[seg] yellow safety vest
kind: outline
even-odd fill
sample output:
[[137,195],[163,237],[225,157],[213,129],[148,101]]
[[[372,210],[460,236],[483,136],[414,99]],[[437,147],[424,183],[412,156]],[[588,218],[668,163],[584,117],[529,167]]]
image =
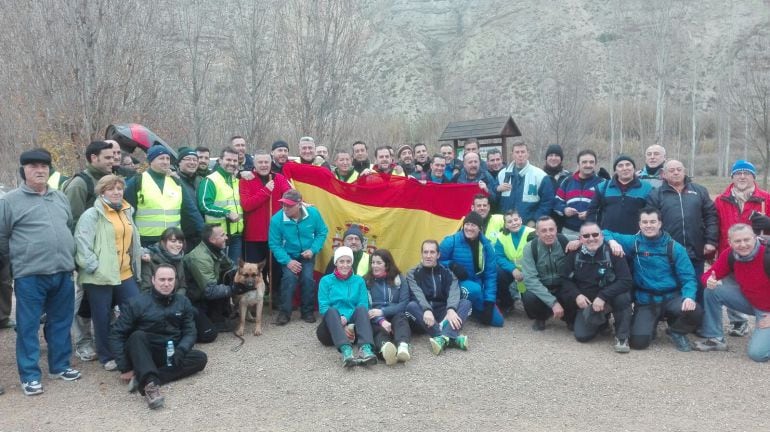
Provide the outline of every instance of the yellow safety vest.
[[240,201],[239,186],[239,180],[234,176],[232,185],[228,183],[222,175],[217,171],[206,177],[214,184],[216,191],[214,202],[214,206],[216,206],[238,214],[240,218],[238,222],[233,222],[229,223],[229,231],[227,221],[225,217],[215,217],[207,214],[205,217],[206,223],[219,225],[225,230],[227,235],[236,234],[241,234],[244,228],[243,219],[243,212]]
[[142,186],[137,198],[137,207],[135,221],[141,237],[159,237],[167,227],[179,227],[181,222],[182,190],[181,186],[175,182],[173,178],[167,176],[164,182],[164,187],[162,192],[155,181],[147,171],[141,174]]
[[58,190],[61,178],[61,173],[57,171],[50,175],[50,176],[47,182],[49,188],[53,189],[54,190]]
[[[535,231],[532,227],[524,226],[520,229],[523,230],[521,238],[517,248],[513,244],[513,239],[511,234],[505,234],[501,233],[497,238],[497,241],[501,242],[506,258],[515,264],[518,269],[519,267],[519,262],[523,255],[524,248],[527,243],[526,239],[531,232]],[[517,287],[518,291],[523,293],[526,289],[523,282],[517,282]]]
[[361,259],[358,264],[357,268],[356,269],[356,274],[363,277],[368,272],[369,268],[370,255],[368,253],[364,252],[363,252]]
[[492,244],[493,245],[497,242],[497,238],[501,235],[504,224],[504,219],[503,215],[497,214],[491,214],[489,222],[485,231],[485,235]]
[[356,170],[351,167],[352,174],[350,176],[347,180],[343,180],[339,175],[337,169],[335,168],[333,172],[336,179],[347,183],[351,183],[355,182],[358,178],[359,174]]

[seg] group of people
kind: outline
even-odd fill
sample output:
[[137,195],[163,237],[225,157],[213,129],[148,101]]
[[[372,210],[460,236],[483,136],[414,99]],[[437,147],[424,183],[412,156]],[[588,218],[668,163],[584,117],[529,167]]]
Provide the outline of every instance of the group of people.
[[[757,234],[770,227],[766,203],[770,195],[756,186],[756,167],[742,159],[733,164],[731,185],[713,201],[705,188],[691,181],[681,162],[666,158],[665,148],[655,144],[646,150],[644,167],[637,171],[634,159],[623,154],[614,160],[612,177],[597,168],[597,155],[591,150],[578,151],[576,172],[565,171],[561,146],[549,145],[543,169],[531,164],[529,146],[520,137],[512,140],[509,164],[498,149],[489,150],[482,161],[478,140],[465,141],[461,159],[450,144],[431,156],[426,145],[375,148],[371,163],[367,145],[360,141],[331,155],[311,137],[300,138],[297,157],[292,157],[286,141],[275,141],[270,150],[250,154],[244,137],[234,136],[209,169],[210,149],[154,145],[147,152],[147,168],[139,174],[115,141],[94,141],[85,148],[86,169],[68,178],[53,169],[51,155],[44,149],[25,150],[20,158],[22,185],[0,198],[0,325],[17,329],[16,358],[24,394],[43,393],[37,333],[42,321],[48,346],[49,377],[75,381],[81,374],[70,366],[73,340],[77,357],[85,361],[98,359],[107,371],[117,370],[130,388],[141,391],[152,409],[163,405],[160,384],[203,370],[207,356],[192,346],[215,340],[219,332],[231,330],[231,297],[238,292],[231,281],[239,261],[268,263],[266,277],[278,287],[276,325],[288,325],[296,305],[304,322],[316,323],[316,306],[321,319],[316,331],[319,341],[340,351],[343,366],[372,365],[382,358],[388,365],[411,360],[411,332],[428,333],[431,351],[437,355],[450,346],[467,351],[468,337],[461,330],[471,316],[485,325],[501,326],[519,300],[535,331],[543,331],[549,318],[564,320],[579,342],[615,331],[614,350],[620,353],[646,348],[656,336],[657,322],[667,320],[669,335],[680,352],[693,349],[687,335],[694,332],[703,338],[693,348],[704,351],[727,350],[722,325],[722,305],[728,306],[731,336],[748,334],[747,313],[757,317],[749,349],[750,358],[765,362],[770,354],[770,260]],[[287,163],[310,164],[330,170],[340,182],[353,182],[366,175],[408,176],[419,182],[476,184],[480,189],[458,231],[442,239],[423,239],[420,264],[403,272],[387,249],[366,253],[361,228],[350,224],[318,284],[312,275],[319,252],[325,247],[328,230],[319,210],[305,201],[281,171]],[[10,317],[11,274],[17,301],[15,323]],[[704,272],[706,262],[717,257],[713,267]]]

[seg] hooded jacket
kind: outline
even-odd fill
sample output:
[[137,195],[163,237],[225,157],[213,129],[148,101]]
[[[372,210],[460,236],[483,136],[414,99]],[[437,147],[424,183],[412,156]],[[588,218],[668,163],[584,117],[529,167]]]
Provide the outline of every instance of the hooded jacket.
[[484,235],[479,234],[479,247],[481,248],[480,257],[482,261],[477,274],[473,261],[474,256],[471,250],[471,246],[466,240],[463,231],[461,230],[447,237],[441,243],[439,248],[441,264],[448,267],[452,264],[457,264],[463,267],[469,276],[467,280],[479,283],[484,291],[484,302],[495,302],[497,295],[497,261],[493,245],[490,242]]

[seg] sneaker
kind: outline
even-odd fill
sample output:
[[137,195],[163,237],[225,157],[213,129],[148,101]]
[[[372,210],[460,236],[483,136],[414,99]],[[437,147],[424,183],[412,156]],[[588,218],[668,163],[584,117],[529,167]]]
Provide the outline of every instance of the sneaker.
[[448,344],[449,338],[445,336],[437,336],[430,339],[430,348],[434,355],[439,355],[445,348]]
[[132,377],[127,385],[127,389],[129,393],[133,393],[137,391],[138,389],[139,384],[135,375],[134,377]]
[[116,360],[110,360],[103,364],[104,369],[107,371],[113,371],[117,369],[117,365],[115,361]]
[[452,339],[450,339],[449,344],[450,347],[455,347],[460,349],[464,351],[468,351],[468,337],[465,335],[460,335],[456,338]]
[[537,331],[541,331],[545,330],[545,320],[535,320],[532,326],[532,330]]
[[356,361],[353,355],[353,351],[351,345],[348,344],[341,346],[339,350],[342,356],[342,363],[343,367],[350,367],[355,365]]
[[397,354],[397,360],[401,362],[406,362],[410,360],[411,356],[409,350],[409,344],[405,343],[406,342],[401,342],[398,347]]
[[279,326],[283,326],[289,323],[290,321],[290,316],[284,313],[279,313],[279,314],[275,322],[275,324]]
[[44,392],[42,384],[38,381],[32,381],[28,382],[22,382],[22,389],[25,395],[29,396],[41,394]]
[[694,348],[695,350],[704,352],[713,351],[727,351],[728,349],[727,345],[724,339],[712,338],[707,338],[703,341],[696,341]]
[[678,333],[672,331],[670,336],[675,345],[677,350],[681,352],[690,352],[692,349],[691,345],[687,336],[682,334]]
[[59,373],[49,373],[49,378],[54,379],[61,379],[67,381],[73,381],[81,378],[81,374],[79,371],[72,368],[69,368],[64,371]]
[[75,353],[78,358],[82,361],[86,362],[95,360],[97,357],[97,355],[93,348],[88,345],[83,345],[85,346],[80,346],[76,348]]
[[745,322],[733,322],[730,330],[729,331],[730,336],[738,337],[742,337],[748,335],[749,327],[748,322],[744,321]]
[[9,318],[0,322],[0,329],[14,329],[16,326],[16,322],[12,319]]
[[164,403],[164,398],[160,392],[160,386],[153,382],[149,382],[144,388],[145,395],[144,395],[150,409],[156,409],[162,407]]
[[630,352],[630,348],[629,344],[628,339],[622,339],[615,338],[615,343],[613,347],[615,352],[618,353],[628,353]]
[[394,344],[388,341],[384,343],[381,347],[380,352],[383,358],[388,366],[392,366],[398,362],[397,354],[397,350]]
[[376,355],[372,352],[372,346],[369,344],[364,344],[359,348],[358,357],[358,361],[359,365],[377,365],[377,359]]
[[316,322],[316,319],[313,313],[311,313],[302,316],[302,320],[307,323],[312,324]]

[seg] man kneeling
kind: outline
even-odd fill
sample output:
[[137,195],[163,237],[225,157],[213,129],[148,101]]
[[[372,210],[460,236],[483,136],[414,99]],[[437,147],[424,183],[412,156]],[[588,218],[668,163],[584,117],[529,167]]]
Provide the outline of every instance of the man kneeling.
[[163,405],[164,399],[160,392],[160,385],[183,378],[203,370],[207,362],[207,357],[204,352],[192,349],[196,336],[193,307],[186,296],[174,293],[176,273],[174,267],[167,264],[160,264],[152,277],[153,289],[131,299],[112,328],[110,336],[110,346],[121,374],[121,379],[129,382],[129,391],[134,392],[137,388],[144,395],[150,408],[155,409]]

